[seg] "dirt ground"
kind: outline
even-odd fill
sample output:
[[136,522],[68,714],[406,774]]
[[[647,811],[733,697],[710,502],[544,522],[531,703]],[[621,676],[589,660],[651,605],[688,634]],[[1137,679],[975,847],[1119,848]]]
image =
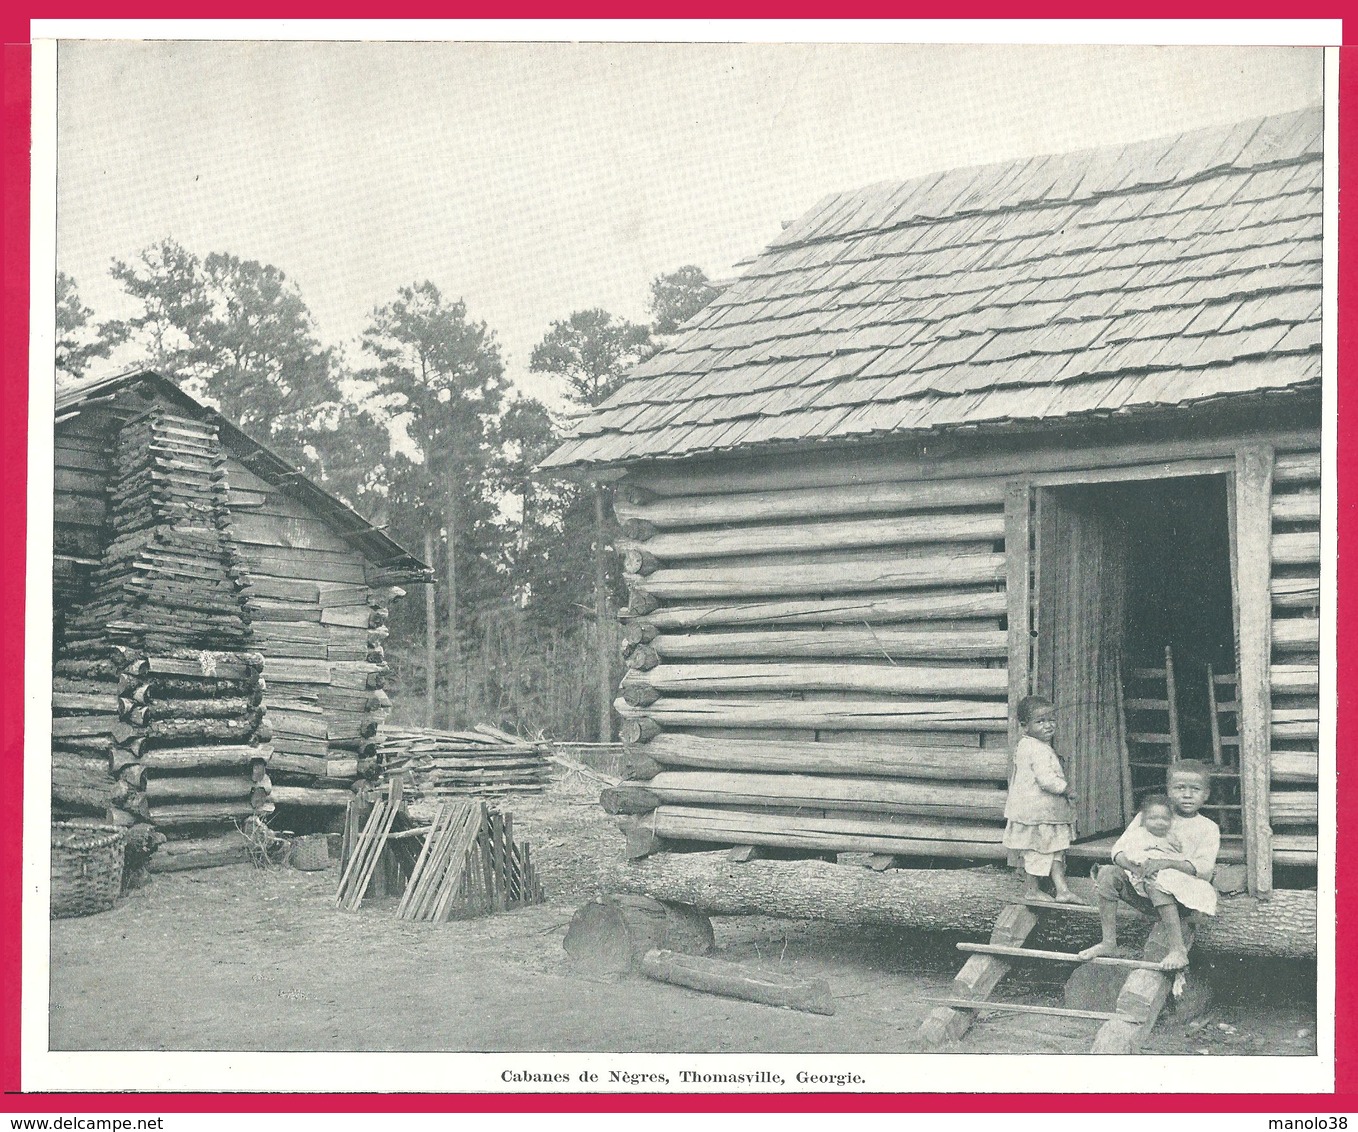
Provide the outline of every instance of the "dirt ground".
[[[719,956],[830,982],[836,1005],[835,1016],[807,1014],[708,995],[642,979],[600,983],[574,975],[562,943],[573,911],[597,892],[598,863],[619,857],[623,841],[594,801],[582,776],[572,774],[546,794],[512,800],[515,836],[530,843],[549,899],[542,905],[469,921],[422,925],[395,920],[392,902],[367,904],[357,914],[338,911],[332,902],[337,871],[309,872],[244,865],[159,876],[104,915],[52,923],[50,1047],[55,1050],[408,1051],[864,1053],[916,1052],[915,1035],[933,997],[946,996],[961,959],[951,935],[743,917],[714,921]],[[1146,1052],[1189,1055],[1315,1053],[1314,965],[1279,961],[1221,961],[1203,965],[1215,993],[1210,1011],[1189,1024],[1166,1013]],[[983,1016],[953,1052],[1087,1053],[1097,1023],[1013,1014]],[[1017,968],[1002,984],[1005,999],[1060,1006],[1060,973]]]

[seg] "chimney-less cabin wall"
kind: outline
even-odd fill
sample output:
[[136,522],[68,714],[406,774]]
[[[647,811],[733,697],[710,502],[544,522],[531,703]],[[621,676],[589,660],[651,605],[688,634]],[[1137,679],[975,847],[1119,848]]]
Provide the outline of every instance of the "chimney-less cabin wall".
[[836,482],[763,490],[654,495],[641,477],[623,486],[615,509],[630,537],[623,547],[632,597],[624,631],[628,668],[618,703],[625,737],[639,741],[633,766],[652,770],[635,808],[656,804],[645,823],[663,838],[815,849],[1000,857],[1007,766],[1008,637],[1005,628],[1005,481],[997,477],[959,476],[928,481]]
[[364,557],[278,485],[267,482],[233,459],[228,464],[229,499],[235,536],[249,568],[253,585],[247,606],[258,649],[265,655],[265,704],[274,736],[274,801],[279,805],[331,807],[346,805],[357,777],[374,766],[376,729],[386,713],[388,700],[381,688],[385,666],[380,660],[386,610],[382,596],[366,583]]
[[[627,668],[617,703],[631,781],[605,800],[653,838],[818,850],[1001,859],[1010,703],[1025,691],[1029,676],[1010,660],[1027,661],[1026,648],[1010,649],[1007,588],[1028,578],[1026,567],[1006,552],[1006,521],[1015,542],[1027,534],[1015,482],[1079,482],[1082,468],[1096,481],[1153,477],[1171,461],[1230,460],[1255,434],[1088,447],[1051,445],[935,460],[784,459],[631,472],[619,485],[616,505],[631,601],[622,615]],[[1267,789],[1276,845],[1290,864],[1315,861],[1318,482],[1313,430],[1266,435],[1278,453],[1272,509],[1272,767]]]
[[105,414],[89,413],[62,424],[55,434],[53,599],[59,629],[63,615],[89,601],[93,573],[100,560],[109,537],[107,530],[108,484],[112,471],[111,445],[117,426]]
[[1299,841],[1315,842],[1318,819],[1320,539],[1320,454],[1314,451],[1278,454],[1273,467],[1271,508],[1271,552],[1270,781],[1269,814],[1275,850]]

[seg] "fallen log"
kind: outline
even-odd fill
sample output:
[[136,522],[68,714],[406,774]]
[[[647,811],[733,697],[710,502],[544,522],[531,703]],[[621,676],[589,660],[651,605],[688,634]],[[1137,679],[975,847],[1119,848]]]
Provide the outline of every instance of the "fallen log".
[[824,980],[807,980],[779,974],[750,970],[737,964],[715,959],[677,954],[668,950],[654,950],[646,953],[641,964],[642,973],[655,980],[728,997],[733,997],[779,1007],[832,1016],[835,1011],[828,983]]
[[[1002,909],[1014,902],[1018,888],[1011,872],[999,868],[873,871],[815,861],[758,860],[735,865],[721,852],[653,856],[640,861],[618,862],[602,878],[605,891],[646,895],[658,900],[689,905],[707,915],[760,915],[870,926],[893,926],[968,932],[987,937]],[[1194,952],[1305,958],[1317,955],[1317,904],[1314,890],[1276,890],[1266,902],[1245,896],[1221,896],[1217,916],[1202,923]],[[1069,917],[1067,930],[1092,943],[1098,932],[1092,917]],[[1075,887],[1090,900],[1087,883]]]
[[581,906],[573,917],[563,943],[576,969],[595,978],[620,976],[639,969],[641,960],[646,953],[659,948],[703,956],[711,952],[714,938],[710,921],[687,906],[663,903],[640,895],[617,894],[604,896]]

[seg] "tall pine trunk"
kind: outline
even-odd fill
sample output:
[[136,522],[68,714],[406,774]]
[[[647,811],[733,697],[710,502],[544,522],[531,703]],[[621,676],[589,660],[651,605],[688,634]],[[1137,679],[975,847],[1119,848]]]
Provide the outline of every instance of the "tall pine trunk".
[[608,743],[612,738],[612,701],[613,695],[609,638],[606,629],[611,619],[607,588],[607,545],[603,485],[597,482],[592,485],[595,517],[595,570],[594,587],[596,630],[596,681],[598,720],[598,742]]
[[[424,723],[427,728],[437,726],[436,705],[437,652],[436,646],[437,624],[436,586],[432,576],[425,588],[425,702]],[[434,530],[427,524],[424,531],[424,562],[432,568],[434,564]]]
[[446,600],[448,647],[447,685],[448,689],[447,726],[451,729],[457,727],[458,698],[457,694],[460,665],[460,654],[458,638],[458,599],[456,565],[458,514],[456,485],[450,476],[445,514],[445,526],[447,535]]

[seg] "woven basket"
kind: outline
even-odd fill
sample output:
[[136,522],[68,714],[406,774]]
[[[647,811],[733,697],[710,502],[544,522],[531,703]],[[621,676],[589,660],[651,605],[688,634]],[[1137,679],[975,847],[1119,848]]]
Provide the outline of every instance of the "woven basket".
[[84,826],[71,823],[53,823],[51,854],[51,917],[59,918],[84,916],[111,909],[120,891],[124,861],[125,830],[110,826]]
[[297,837],[293,840],[289,860],[293,868],[305,871],[325,870],[330,867],[329,840],[327,834],[314,834]]

